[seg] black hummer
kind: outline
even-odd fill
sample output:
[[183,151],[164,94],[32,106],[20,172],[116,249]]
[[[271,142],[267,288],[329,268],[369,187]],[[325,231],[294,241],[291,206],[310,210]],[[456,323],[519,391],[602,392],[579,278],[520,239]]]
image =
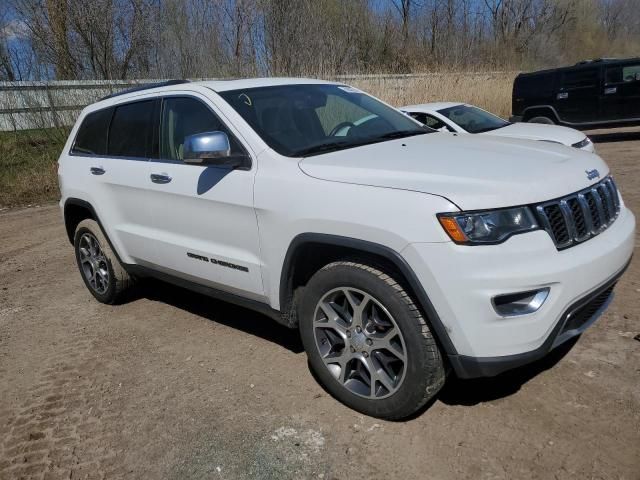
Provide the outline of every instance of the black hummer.
[[573,66],[520,74],[515,79],[513,88],[511,121],[516,122],[521,121],[528,122],[565,125],[575,128],[602,128],[635,125],[640,125],[640,57],[629,59],[600,59],[580,62]]

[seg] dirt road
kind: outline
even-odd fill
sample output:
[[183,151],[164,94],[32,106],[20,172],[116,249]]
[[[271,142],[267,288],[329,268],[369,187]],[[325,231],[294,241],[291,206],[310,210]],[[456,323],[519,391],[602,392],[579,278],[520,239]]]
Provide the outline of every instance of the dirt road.
[[[633,338],[640,333],[640,254],[617,287],[617,296],[608,312],[570,349],[565,348],[543,363],[491,380],[451,381],[434,404],[418,417],[402,423],[383,422],[354,413],[327,395],[311,376],[297,335],[257,314],[159,283],[147,283],[138,299],[119,307],[99,305],[82,285],[56,206],[0,213],[0,479],[37,478],[173,478],[178,479],[257,478],[374,479],[381,478],[466,479],[575,478],[640,479],[640,341]],[[609,162],[628,205],[640,214],[640,131],[625,135],[607,133],[595,136],[599,153]]]

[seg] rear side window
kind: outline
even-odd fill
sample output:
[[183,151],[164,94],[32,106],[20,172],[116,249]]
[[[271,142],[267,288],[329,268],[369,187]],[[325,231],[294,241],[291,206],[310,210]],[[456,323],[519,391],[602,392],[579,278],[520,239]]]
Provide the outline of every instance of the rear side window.
[[116,107],[109,131],[107,155],[112,156],[135,157],[146,157],[152,154],[148,150],[152,140],[153,131],[152,126],[154,123],[155,101],[149,100],[126,104]]
[[598,69],[581,69],[579,70],[564,72],[562,83],[564,89],[573,89],[593,87],[597,85],[598,77]]
[[109,125],[113,112],[113,108],[109,108],[93,112],[87,115],[83,121],[79,129],[72,149],[72,153],[80,155],[105,155],[107,147],[107,137]]

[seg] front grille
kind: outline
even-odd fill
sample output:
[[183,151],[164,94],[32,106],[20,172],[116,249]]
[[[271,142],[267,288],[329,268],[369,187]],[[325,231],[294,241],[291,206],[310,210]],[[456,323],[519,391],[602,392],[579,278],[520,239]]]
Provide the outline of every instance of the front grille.
[[620,203],[617,188],[612,178],[608,177],[589,188],[556,200],[540,204],[535,207],[540,223],[553,239],[558,250],[564,249],[585,241],[602,232],[614,222],[620,211]]
[[611,295],[615,285],[615,283],[591,299],[585,304],[570,313],[562,329],[561,333],[579,328],[589,321],[607,301]]

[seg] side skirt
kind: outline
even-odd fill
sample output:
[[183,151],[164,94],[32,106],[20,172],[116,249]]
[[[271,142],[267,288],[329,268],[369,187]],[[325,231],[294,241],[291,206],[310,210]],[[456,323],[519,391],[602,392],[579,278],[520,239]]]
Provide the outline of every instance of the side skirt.
[[272,308],[270,305],[254,300],[245,298],[241,296],[203,285],[143,266],[128,264],[124,268],[132,275],[144,278],[154,278],[164,282],[172,284],[218,300],[233,304],[258,312],[267,316],[279,323],[290,328],[292,328],[283,317],[281,312]]

